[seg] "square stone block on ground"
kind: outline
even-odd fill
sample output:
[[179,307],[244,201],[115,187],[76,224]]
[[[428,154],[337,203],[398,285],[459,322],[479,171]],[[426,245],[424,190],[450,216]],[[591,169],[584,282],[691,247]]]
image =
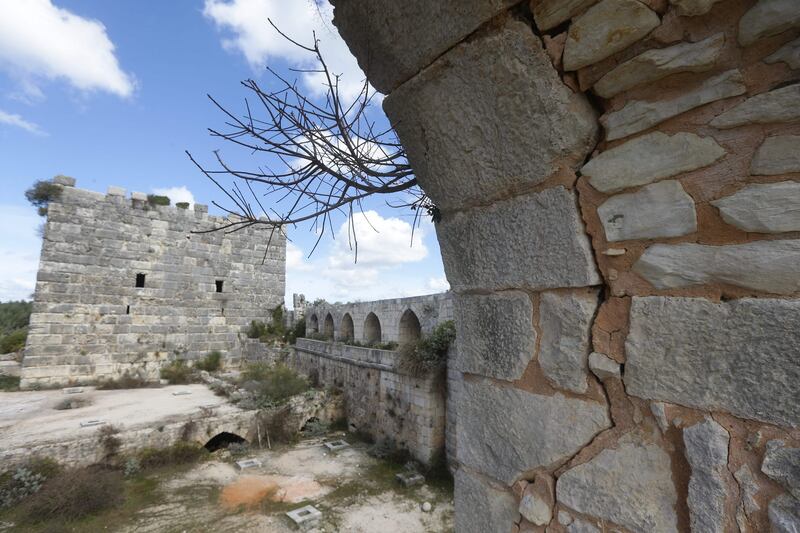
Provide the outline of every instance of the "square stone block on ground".
[[290,520],[302,530],[308,529],[319,522],[322,517],[322,513],[317,509],[310,505],[309,505],[290,511],[286,513]]

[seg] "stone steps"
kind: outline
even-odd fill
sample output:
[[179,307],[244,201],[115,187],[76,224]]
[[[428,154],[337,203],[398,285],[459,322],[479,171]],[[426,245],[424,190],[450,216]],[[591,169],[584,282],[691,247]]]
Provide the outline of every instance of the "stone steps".
[[21,375],[21,371],[22,365],[14,360],[0,360],[0,375],[5,375],[18,377]]

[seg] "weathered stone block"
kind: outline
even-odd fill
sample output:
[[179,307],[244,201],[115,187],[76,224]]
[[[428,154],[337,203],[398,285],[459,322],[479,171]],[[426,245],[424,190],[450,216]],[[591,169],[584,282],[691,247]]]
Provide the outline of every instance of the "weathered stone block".
[[612,242],[635,239],[646,239],[676,237],[695,232],[697,228],[697,223],[694,200],[684,190],[678,181],[670,180],[649,185],[634,193],[617,195],[610,198],[598,207],[598,215],[603,226],[607,241]]
[[631,187],[647,184],[658,180],[694,170],[710,165],[726,155],[726,151],[711,137],[700,137],[691,133],[680,133],[670,136],[660,132],[654,132],[636,138],[604,152],[593,158],[581,169],[582,175],[588,178],[591,185],[596,189],[605,193],[615,192]]
[[711,126],[716,128],[725,129],[751,124],[785,123],[800,120],[800,83],[753,96],[710,121]]
[[726,430],[712,419],[707,419],[684,430],[683,437],[686,450],[686,456],[691,468],[687,501],[690,513],[691,530],[712,533],[725,533],[727,526],[725,503],[728,496],[727,478],[731,475],[727,471],[728,451],[730,437]]
[[465,381],[460,396],[457,433],[459,461],[470,468],[499,479],[509,486],[526,473],[538,468],[553,465],[568,458],[593,439],[595,435],[611,425],[606,405],[597,402],[568,398],[560,394],[552,396],[539,395],[509,387],[501,387],[485,382]]
[[484,477],[460,467],[455,474],[455,530],[461,533],[484,533],[492,531],[509,531],[519,517],[516,500],[510,492]]
[[800,136],[794,135],[780,136],[768,137],[757,151],[752,162],[751,169],[752,174],[759,175],[776,175],[800,172]]
[[385,99],[384,107],[406,150],[420,184],[441,210],[447,210],[477,203],[481,204],[515,190],[543,182],[564,166],[577,166],[594,147],[597,134],[596,114],[584,96],[575,94],[564,85],[543,49],[541,42],[526,24],[516,21],[509,21],[500,28],[480,35],[453,48],[422,73],[399,88]]
[[398,2],[387,0],[347,0],[335,2],[333,22],[373,86],[380,91],[387,94],[412,77],[483,24],[514,4],[518,0],[471,0],[454,3],[417,0]]
[[593,87],[594,91],[599,95],[605,98],[609,98],[634,87],[659,80],[673,74],[685,72],[704,72],[712,69],[719,58],[725,41],[724,33],[719,33],[696,43],[684,43],[661,49],[649,50],[618,66],[602,77]]
[[603,0],[571,23],[564,51],[563,62],[565,70],[576,70],[598,62],[624,49],[643,38],[660,24],[659,16],[643,3],[636,0]]
[[454,302],[454,313],[459,345],[457,367],[461,372],[477,374],[510,381],[518,379],[522,376],[536,350],[536,333],[532,325],[533,308],[529,295],[519,291],[510,291],[491,295],[456,295]]
[[800,302],[791,300],[763,299],[742,299],[718,304],[701,298],[657,297],[634,297],[632,301],[630,331],[626,344],[626,361],[624,381],[628,393],[639,397],[664,401],[711,411],[721,410],[740,417],[793,427],[800,425],[800,413],[796,408],[796,400],[800,395]]
[[800,231],[800,183],[790,181],[786,182],[748,185],[730,196],[711,202],[714,206],[718,208],[725,222],[746,231],[764,233],[775,233],[795,231]]
[[567,470],[557,479],[556,490],[557,501],[579,512],[599,517],[621,525],[635,532],[647,533],[664,532],[677,532],[677,519],[674,508],[677,498],[676,491],[672,480],[671,461],[666,452],[655,443],[650,442],[651,437],[643,438],[632,433],[622,437],[615,448],[604,450],[588,462]]
[[773,240],[769,241],[757,241],[743,244],[718,246],[691,244],[666,245],[658,244],[647,249],[634,266],[634,271],[640,275],[658,289],[677,288],[710,283],[722,283],[775,294],[793,294],[800,290],[800,240]]
[[534,19],[539,30],[544,31],[548,30],[572,18],[580,12],[596,3],[599,0],[540,0],[531,2]]
[[783,486],[796,498],[800,500],[800,448],[787,447],[784,442],[777,440],[772,440],[767,443],[767,449],[761,467],[761,471],[770,478]]
[[675,6],[678,14],[682,16],[699,16],[708,13],[719,0],[670,0],[670,3]]
[[445,270],[453,290],[525,288],[537,290],[550,288],[591,286],[600,283],[591,248],[577,207],[574,192],[558,187],[496,203],[492,206],[446,215],[437,226],[437,234],[442,252]]
[[764,59],[764,62],[771,64],[782,62],[787,64],[791,69],[795,70],[800,69],[800,37],[783,46],[774,53]]
[[620,110],[603,115],[600,120],[606,129],[608,140],[616,140],[648,129],[668,119],[693,109],[718,100],[744,94],[746,90],[743,77],[738,70],[730,70],[705,81],[698,87],[670,100],[644,101],[632,101]]
[[594,352],[590,354],[588,361],[590,370],[601,380],[612,378],[621,378],[621,365],[604,354]]
[[74,187],[76,183],[76,179],[74,178],[62,175],[56,175],[52,180],[53,183],[64,186],[69,187]]
[[590,289],[578,292],[562,293],[543,292],[540,297],[539,322],[541,337],[539,356],[539,364],[544,374],[559,387],[581,394],[587,390],[587,359],[591,350],[590,341],[592,321],[599,304],[597,290]]
[[523,518],[536,525],[543,526],[549,524],[553,517],[554,495],[554,480],[549,474],[541,474],[536,476],[533,482],[527,485],[522,495],[519,506],[519,511]]
[[800,501],[788,495],[782,495],[775,498],[769,503],[768,510],[768,514],[771,526],[771,533],[797,533],[800,529]]
[[107,190],[107,195],[110,196],[125,196],[126,192],[125,188],[113,186],[109,186]]
[[738,39],[741,46],[748,46],[761,39],[781,33],[795,27],[800,27],[800,12],[796,0],[759,0],[759,2],[744,15],[740,21]]

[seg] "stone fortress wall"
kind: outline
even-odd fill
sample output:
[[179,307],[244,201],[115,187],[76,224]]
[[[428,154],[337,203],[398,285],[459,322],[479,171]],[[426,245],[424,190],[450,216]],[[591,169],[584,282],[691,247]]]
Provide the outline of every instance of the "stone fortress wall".
[[800,250],[800,3],[796,0],[436,0],[336,0],[334,22],[375,88],[388,95],[382,103],[403,144],[420,183],[441,211],[437,234],[453,295],[458,338],[457,367],[465,380],[457,399],[456,531],[460,532],[735,532],[798,531],[800,524]]
[[[455,460],[455,438],[456,404],[447,400],[458,390],[460,374],[454,371],[448,375],[446,386],[431,377],[420,378],[408,374],[400,368],[394,351],[348,345],[344,342],[331,342],[309,339],[298,339],[292,364],[300,371],[318,380],[321,384],[341,388],[346,397],[347,416],[351,429],[365,432],[377,440],[390,440],[393,444],[409,451],[419,461],[429,464],[439,459],[446,448],[447,458]],[[431,331],[439,324],[453,318],[452,298],[449,292],[425,296],[343,304],[307,305],[305,312],[307,333],[321,335],[337,341],[354,340],[364,344],[412,342]],[[449,355],[451,360],[455,357],[456,349],[452,346]]]
[[285,236],[276,232],[265,257],[270,231],[267,227],[252,227],[232,233],[217,232],[201,234],[193,233],[225,225],[227,219],[208,215],[206,206],[196,204],[193,210],[150,205],[142,192],[127,197],[122,189],[111,186],[106,194],[76,188],[74,179],[59,177],[55,182],[63,186],[60,198],[49,205],[27,345],[24,352],[21,387],[25,388],[118,377],[127,371],[157,378],[160,365],[175,359],[198,359],[215,349],[223,352],[225,363],[236,363],[241,355],[242,331],[254,319],[267,320],[271,310],[283,302],[285,285]]

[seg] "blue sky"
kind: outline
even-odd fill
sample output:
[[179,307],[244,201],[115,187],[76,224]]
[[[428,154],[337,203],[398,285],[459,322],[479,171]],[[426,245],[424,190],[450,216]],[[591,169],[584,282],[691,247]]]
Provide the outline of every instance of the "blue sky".
[[[265,64],[286,73],[289,66],[305,66],[306,57],[274,33],[265,20],[270,16],[286,33],[308,42],[315,29],[333,69],[343,74],[344,91],[354,92],[363,77],[329,20],[330,10],[326,3],[318,7],[310,0],[179,0],[164,2],[133,0],[0,0],[0,255],[0,301],[27,297],[33,291],[40,244],[36,229],[41,222],[22,194],[34,181],[65,173],[76,178],[80,187],[104,192],[110,184],[141,192],[167,191],[175,201],[190,200],[210,204],[222,194],[191,165],[183,150],[208,163],[216,149],[236,163],[254,167],[259,161],[207,135],[207,127],[223,127],[223,118],[206,97],[207,92],[234,110],[241,110],[245,92],[238,81],[248,78],[266,82]],[[424,222],[414,246],[410,246],[411,213],[388,208],[382,198],[370,203],[369,225],[359,218],[359,263],[354,265],[346,239],[326,239],[310,259],[306,257],[316,239],[307,226],[289,230],[287,269],[287,303],[293,292],[334,300],[372,299],[430,293],[447,289],[433,226]],[[318,80],[307,78],[298,80],[311,95],[320,92]],[[340,217],[336,229],[347,222]]]

